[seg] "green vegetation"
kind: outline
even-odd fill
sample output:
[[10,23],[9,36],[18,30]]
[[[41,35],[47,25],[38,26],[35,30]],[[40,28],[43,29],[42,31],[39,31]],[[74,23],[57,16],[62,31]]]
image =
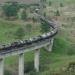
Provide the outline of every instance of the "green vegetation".
[[23,12],[21,14],[21,18],[22,20],[26,20],[27,18],[27,14],[25,10],[23,10]]
[[60,13],[58,9],[55,14],[55,16],[60,16]]
[[46,17],[46,12],[44,12],[43,16]]
[[45,22],[41,22],[41,24],[40,28],[41,28],[40,32],[45,33],[50,31],[50,27],[49,24],[48,24]]
[[60,3],[60,7],[63,7],[64,6],[63,3]]
[[24,29],[22,28],[18,28],[18,29],[15,34],[16,38],[19,39],[23,39],[25,35]]
[[51,0],[50,2],[49,0],[49,6],[53,5],[52,4]]
[[13,3],[6,3],[3,7],[4,15],[7,17],[16,17],[18,12],[19,8],[17,3],[11,2]]
[[[22,36],[23,37],[23,39],[29,39],[30,37],[36,36],[40,34],[39,32],[41,31],[39,29],[40,29],[40,25],[37,22],[36,25],[33,22],[23,22],[23,21],[21,21],[19,22],[19,21],[14,21],[12,22],[12,21],[7,21],[2,19],[2,20],[0,19],[0,43],[9,43],[10,42],[16,41],[17,39],[16,38],[18,38],[19,39]],[[18,32],[20,32],[18,33]],[[23,29],[23,30],[22,30]],[[34,32],[34,33],[33,32]],[[20,35],[21,35],[21,36]],[[23,35],[23,36],[22,35]],[[20,37],[19,37],[20,36]]]
[[31,24],[27,24],[26,27],[25,26],[27,33],[28,31],[30,36],[32,29],[32,25]]
[[[25,54],[25,73],[28,73],[30,75],[75,75],[75,21],[74,23],[75,17],[75,13],[74,15],[75,11],[74,7],[75,5],[75,0],[52,0],[48,0],[47,4],[48,2],[49,5],[47,6],[46,4],[46,8],[45,9],[44,7],[42,12],[47,12],[43,14],[45,15],[44,16],[48,17],[49,19],[51,18],[57,20],[59,28],[59,30],[58,34],[55,38],[53,47],[53,51],[51,53],[47,51],[43,48],[39,51],[41,51],[40,58],[40,72],[38,73],[35,72],[33,67],[34,57],[34,51],[26,53]],[[0,20],[0,43],[5,43],[12,42],[16,40],[14,35],[16,32],[16,37],[19,39],[21,36],[21,39],[27,39],[34,36],[39,35],[42,33],[47,32],[49,31],[49,27],[48,24],[44,23],[41,24],[41,28],[40,29],[40,25],[39,23],[35,23],[38,21],[34,18],[36,17],[32,17],[32,20],[30,20],[31,18],[27,21],[23,22],[25,21],[18,20],[12,21],[8,21],[1,19]],[[13,56],[15,57],[9,57],[5,59],[5,75],[18,75],[16,74],[18,71],[18,56]],[[31,16],[30,12],[29,15],[27,14],[28,16],[30,15]],[[52,2],[50,4],[49,3],[50,1]],[[26,12],[29,12],[29,8],[28,11]],[[23,7],[25,6],[20,6]],[[24,15],[26,14],[22,14]],[[24,17],[26,16],[22,16]]]

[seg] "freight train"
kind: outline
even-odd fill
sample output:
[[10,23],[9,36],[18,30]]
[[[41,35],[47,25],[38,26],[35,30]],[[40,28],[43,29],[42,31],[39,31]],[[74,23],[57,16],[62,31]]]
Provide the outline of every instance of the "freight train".
[[45,40],[48,39],[49,39],[56,35],[58,31],[57,28],[56,24],[53,24],[55,23],[48,20],[47,19],[47,18],[40,16],[42,15],[37,14],[39,17],[40,21],[45,22],[50,25],[51,28],[52,26],[53,30],[51,32],[45,33],[42,35],[35,37],[31,38],[28,40],[23,40],[17,41],[7,45],[2,45],[1,49],[0,47],[0,52],[13,49],[16,48],[16,49],[19,48],[24,47],[28,45],[32,45],[34,43],[40,42]]

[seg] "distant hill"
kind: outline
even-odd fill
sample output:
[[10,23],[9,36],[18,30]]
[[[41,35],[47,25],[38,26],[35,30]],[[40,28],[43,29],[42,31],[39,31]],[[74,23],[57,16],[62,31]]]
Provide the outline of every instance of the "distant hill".
[[22,3],[30,4],[37,3],[40,1],[38,0],[0,0],[0,4],[8,1],[16,1]]

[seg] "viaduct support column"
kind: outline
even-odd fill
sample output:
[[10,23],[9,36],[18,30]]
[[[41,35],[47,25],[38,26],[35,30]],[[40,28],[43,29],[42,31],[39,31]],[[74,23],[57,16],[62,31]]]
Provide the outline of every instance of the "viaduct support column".
[[24,54],[22,53],[20,54],[19,55],[19,75],[24,75]]
[[45,47],[46,50],[50,52],[52,51],[53,44],[54,40],[54,39],[53,37],[50,41],[50,44]]
[[48,46],[48,51],[51,52],[52,50],[54,39],[53,37],[50,41],[50,44]]
[[2,59],[4,58],[0,59],[0,75],[4,75],[4,59]]
[[40,49],[36,49],[38,50],[35,50],[35,54],[34,61],[34,68],[36,72],[39,72],[39,61],[40,53]]

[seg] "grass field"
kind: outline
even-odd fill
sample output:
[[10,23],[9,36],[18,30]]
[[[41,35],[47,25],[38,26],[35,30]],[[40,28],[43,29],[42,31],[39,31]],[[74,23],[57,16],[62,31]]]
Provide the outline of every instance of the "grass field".
[[54,5],[56,2],[57,4],[62,2],[63,3],[66,5],[67,4],[74,4],[75,2],[75,0],[46,0],[49,1],[47,2],[52,1]]
[[[7,21],[0,19],[0,43],[9,43],[14,41],[18,39],[15,39],[15,35],[14,35],[18,29],[19,28],[23,28],[25,33],[25,35],[23,39],[30,39],[28,38],[33,37],[39,35],[40,35],[40,26],[37,22],[36,24],[32,22],[27,22],[19,21],[21,22],[17,21],[12,21],[14,22],[10,21]],[[28,24],[31,24],[32,28],[30,29],[32,29],[30,34],[26,29],[26,25]]]

